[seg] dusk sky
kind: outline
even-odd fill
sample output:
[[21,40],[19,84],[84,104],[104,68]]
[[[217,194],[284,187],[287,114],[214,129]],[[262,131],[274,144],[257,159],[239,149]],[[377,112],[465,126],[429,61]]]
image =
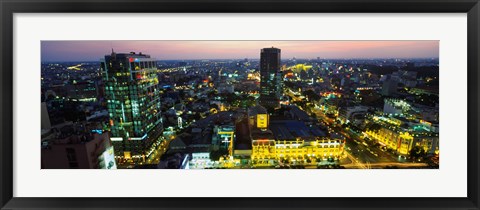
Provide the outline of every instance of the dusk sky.
[[56,61],[97,61],[105,55],[110,53],[112,48],[118,53],[139,52],[150,55],[158,60],[189,59],[240,59],[244,58],[259,59],[260,55],[260,48],[275,47],[282,49],[282,59],[291,58],[367,58],[439,58],[439,41],[41,41],[41,58],[42,62]]

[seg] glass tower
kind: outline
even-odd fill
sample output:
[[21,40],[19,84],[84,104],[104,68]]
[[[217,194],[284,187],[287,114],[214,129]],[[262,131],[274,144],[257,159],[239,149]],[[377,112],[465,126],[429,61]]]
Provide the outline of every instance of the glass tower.
[[260,85],[261,89],[260,96],[260,105],[266,107],[275,108],[279,106],[279,102],[282,91],[282,77],[280,69],[281,65],[281,50],[277,48],[271,47],[273,48],[267,48],[261,49],[260,62],[260,71],[261,81]]
[[157,73],[156,60],[147,55],[141,53],[137,54],[133,52],[129,53],[116,53],[112,51],[111,55],[106,55],[101,64],[101,68],[102,78],[105,84],[105,96],[110,120],[111,138],[115,151],[115,155],[119,164],[144,163],[153,154],[156,147],[160,142],[163,129],[161,118],[161,107],[159,88],[159,83]]

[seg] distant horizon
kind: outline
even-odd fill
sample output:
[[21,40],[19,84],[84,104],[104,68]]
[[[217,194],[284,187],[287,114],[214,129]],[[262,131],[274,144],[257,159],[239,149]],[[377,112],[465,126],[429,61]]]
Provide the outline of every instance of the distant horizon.
[[224,60],[253,59],[259,59],[260,55],[260,49],[264,48],[273,47],[282,49],[282,60],[287,60],[296,57],[296,59],[305,60],[320,58],[321,59],[348,59],[352,60],[373,59],[439,59],[439,41],[41,41],[41,62],[94,62],[98,61],[113,50],[118,53],[140,52],[151,56],[159,61],[166,60]]
[[[438,58],[422,57],[400,58],[390,57],[392,58],[320,58],[320,60],[382,60],[393,59],[410,60],[431,59],[429,60],[440,59]],[[242,60],[246,59],[251,60],[261,60],[258,58],[205,58],[199,58],[197,59],[158,59],[156,60],[157,62],[162,61],[193,61],[212,60]],[[88,63],[95,62],[101,63],[100,62],[101,57],[99,60],[76,60],[54,61],[41,61],[41,63],[59,63],[78,62],[84,62]],[[296,60],[316,60],[316,58],[296,58]],[[282,61],[287,60],[292,60],[292,58],[289,58],[285,59],[281,59]],[[123,52],[115,52],[118,53],[125,53]],[[146,53],[141,52],[144,54]],[[148,55],[150,54],[145,54]]]

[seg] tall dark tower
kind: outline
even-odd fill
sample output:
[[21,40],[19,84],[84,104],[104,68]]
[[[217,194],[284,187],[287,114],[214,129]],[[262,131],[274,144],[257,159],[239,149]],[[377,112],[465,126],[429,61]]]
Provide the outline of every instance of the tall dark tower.
[[282,77],[280,69],[281,67],[281,50],[277,48],[271,47],[273,48],[267,48],[261,49],[260,62],[261,89],[259,101],[261,105],[267,108],[275,108],[279,106],[280,97],[282,93]]
[[163,127],[161,121],[159,83],[157,76],[156,60],[147,55],[141,53],[137,54],[133,53],[116,53],[112,51],[111,55],[106,55],[101,62],[101,70],[102,78],[105,84],[105,96],[110,119],[111,139],[115,152],[115,156],[119,165],[146,163],[161,140],[161,135],[163,131]]

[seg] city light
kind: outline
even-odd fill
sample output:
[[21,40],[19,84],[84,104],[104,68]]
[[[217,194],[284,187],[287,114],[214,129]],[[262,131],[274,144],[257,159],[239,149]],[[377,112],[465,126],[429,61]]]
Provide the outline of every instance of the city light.
[[291,57],[291,48],[271,47],[251,49],[256,52],[255,57],[224,59],[165,59],[138,52],[117,52],[113,49],[106,49],[106,55],[98,55],[97,62],[42,62],[42,168],[156,169],[318,169],[439,168],[439,97],[438,93],[439,71],[438,58],[372,58],[366,59],[338,58],[324,59],[316,55],[312,58]]

